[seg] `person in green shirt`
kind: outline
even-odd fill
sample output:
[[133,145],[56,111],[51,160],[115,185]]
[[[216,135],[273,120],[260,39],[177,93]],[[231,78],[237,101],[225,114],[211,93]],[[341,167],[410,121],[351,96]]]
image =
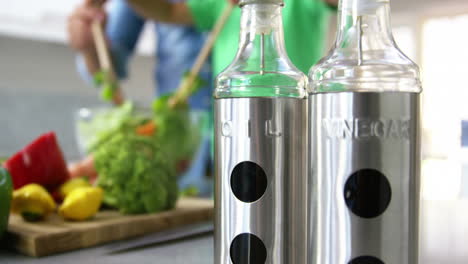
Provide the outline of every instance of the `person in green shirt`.
[[[307,73],[311,67],[321,58],[326,32],[329,13],[336,8],[338,0],[285,0],[285,6],[283,10],[283,17],[286,49],[291,60],[302,72]],[[163,22],[189,25],[193,25],[200,31],[210,31],[227,4],[227,0],[188,0],[187,2],[171,3],[166,0],[127,0],[137,12],[148,18]],[[226,23],[214,46],[212,56],[213,73],[215,77],[226,68],[234,58],[238,47],[241,10],[236,8]],[[239,0],[229,0],[237,4]]]
[[[305,73],[321,58],[327,26],[328,16],[331,11],[336,8],[338,0],[284,0],[283,19],[286,49],[289,57],[296,67]],[[168,0],[127,0],[139,14],[147,18],[162,22],[189,25],[194,25],[199,31],[208,31],[212,29],[229,1],[237,4],[240,0],[188,0],[184,2],[168,2]],[[213,79],[229,65],[235,57],[238,48],[241,12],[240,8],[236,8],[231,15],[215,43],[212,54],[212,65]],[[213,145],[210,155],[213,159]],[[211,129],[214,124],[210,123]]]

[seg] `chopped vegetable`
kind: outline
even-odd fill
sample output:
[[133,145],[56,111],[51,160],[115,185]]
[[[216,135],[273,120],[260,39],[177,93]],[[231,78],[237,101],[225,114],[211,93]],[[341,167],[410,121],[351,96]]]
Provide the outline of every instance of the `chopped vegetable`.
[[101,96],[102,100],[106,101],[110,101],[113,99],[115,91],[116,91],[117,87],[116,83],[115,83],[110,75],[110,73],[106,71],[99,71],[94,74],[94,81],[95,85],[101,89]]
[[134,133],[115,133],[94,152],[94,165],[99,174],[97,184],[104,189],[104,203],[108,205],[119,209],[122,213],[128,214],[151,213],[174,208],[178,195],[178,191],[175,172],[166,155],[161,149],[154,139],[146,136],[141,136]]
[[108,85],[104,85],[101,89],[101,98],[105,101],[111,101],[114,96],[115,86],[110,84],[106,84]]
[[179,104],[174,108],[169,107],[168,102],[172,94],[168,94],[155,100],[153,104],[153,109],[155,113],[154,121],[158,130],[156,134],[156,139],[160,144],[163,150],[168,156],[175,166],[182,160],[190,160],[197,148],[200,137],[200,130],[198,126],[192,125],[189,106],[186,104]]
[[148,122],[147,123],[137,127],[136,129],[136,133],[143,136],[153,136],[156,130],[156,126],[155,124],[152,120]]
[[37,221],[41,220],[48,214],[54,211],[56,207],[56,205],[50,194],[41,186],[37,184],[29,184],[13,192],[13,198],[11,207],[11,211],[14,213],[21,214],[24,220],[29,221]]
[[98,211],[101,205],[103,197],[103,190],[98,187],[82,187],[76,188],[67,195],[63,203],[59,209],[59,214],[64,218],[68,220],[81,221],[89,219],[93,217]]
[[53,190],[59,186],[69,178],[67,167],[61,150],[58,143],[54,132],[50,132],[42,135],[23,149],[14,155],[4,163],[5,168],[8,170],[12,177],[14,188],[14,190],[31,183],[36,183],[41,185],[49,190]]

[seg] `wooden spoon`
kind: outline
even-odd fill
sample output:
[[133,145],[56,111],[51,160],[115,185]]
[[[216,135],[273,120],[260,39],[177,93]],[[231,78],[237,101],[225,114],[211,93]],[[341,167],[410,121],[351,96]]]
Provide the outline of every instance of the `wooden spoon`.
[[116,105],[120,105],[124,102],[124,98],[117,78],[115,72],[113,64],[110,55],[108,44],[105,37],[102,23],[98,21],[94,21],[92,24],[92,32],[93,36],[98,57],[99,64],[102,71],[107,73],[110,81],[116,85],[116,88],[113,95],[112,102]]
[[218,19],[213,29],[209,35],[205,43],[196,59],[194,64],[186,77],[182,79],[180,84],[175,93],[169,101],[169,106],[173,108],[176,105],[187,101],[192,92],[192,86],[208,57],[216,41],[224,26],[231,14],[234,8],[234,3],[229,2],[221,15]]

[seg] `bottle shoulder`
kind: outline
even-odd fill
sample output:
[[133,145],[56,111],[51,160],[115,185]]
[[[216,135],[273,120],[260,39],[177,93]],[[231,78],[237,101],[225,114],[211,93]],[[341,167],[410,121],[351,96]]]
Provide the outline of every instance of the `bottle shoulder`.
[[309,75],[309,92],[313,93],[324,92],[356,91],[369,92],[401,91],[402,92],[414,92],[418,93],[422,91],[419,67],[395,46],[385,49],[364,51],[360,54],[354,51],[343,49],[334,49],[310,70]]
[[215,97],[292,97],[303,98],[307,96],[307,86],[308,80],[306,75],[293,66],[272,68],[267,68],[263,71],[259,71],[258,68],[249,69],[248,65],[231,65],[224,71],[218,75],[215,81]]

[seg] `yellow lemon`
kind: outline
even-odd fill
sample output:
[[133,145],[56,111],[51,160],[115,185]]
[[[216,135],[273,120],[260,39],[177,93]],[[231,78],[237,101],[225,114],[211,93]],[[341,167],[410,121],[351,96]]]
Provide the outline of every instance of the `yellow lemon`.
[[56,207],[56,203],[46,189],[41,186],[37,184],[29,184],[13,192],[13,197],[11,207],[11,212],[21,214],[26,221],[37,221],[42,219],[48,214],[54,211]]
[[91,185],[86,179],[82,178],[77,178],[69,180],[60,186],[59,191],[62,198],[64,198],[74,190],[81,187],[90,187]]
[[59,209],[59,214],[64,218],[70,220],[80,221],[88,219],[94,216],[100,208],[103,197],[103,190],[98,187],[80,187],[75,189],[65,197],[65,199],[63,203]]

